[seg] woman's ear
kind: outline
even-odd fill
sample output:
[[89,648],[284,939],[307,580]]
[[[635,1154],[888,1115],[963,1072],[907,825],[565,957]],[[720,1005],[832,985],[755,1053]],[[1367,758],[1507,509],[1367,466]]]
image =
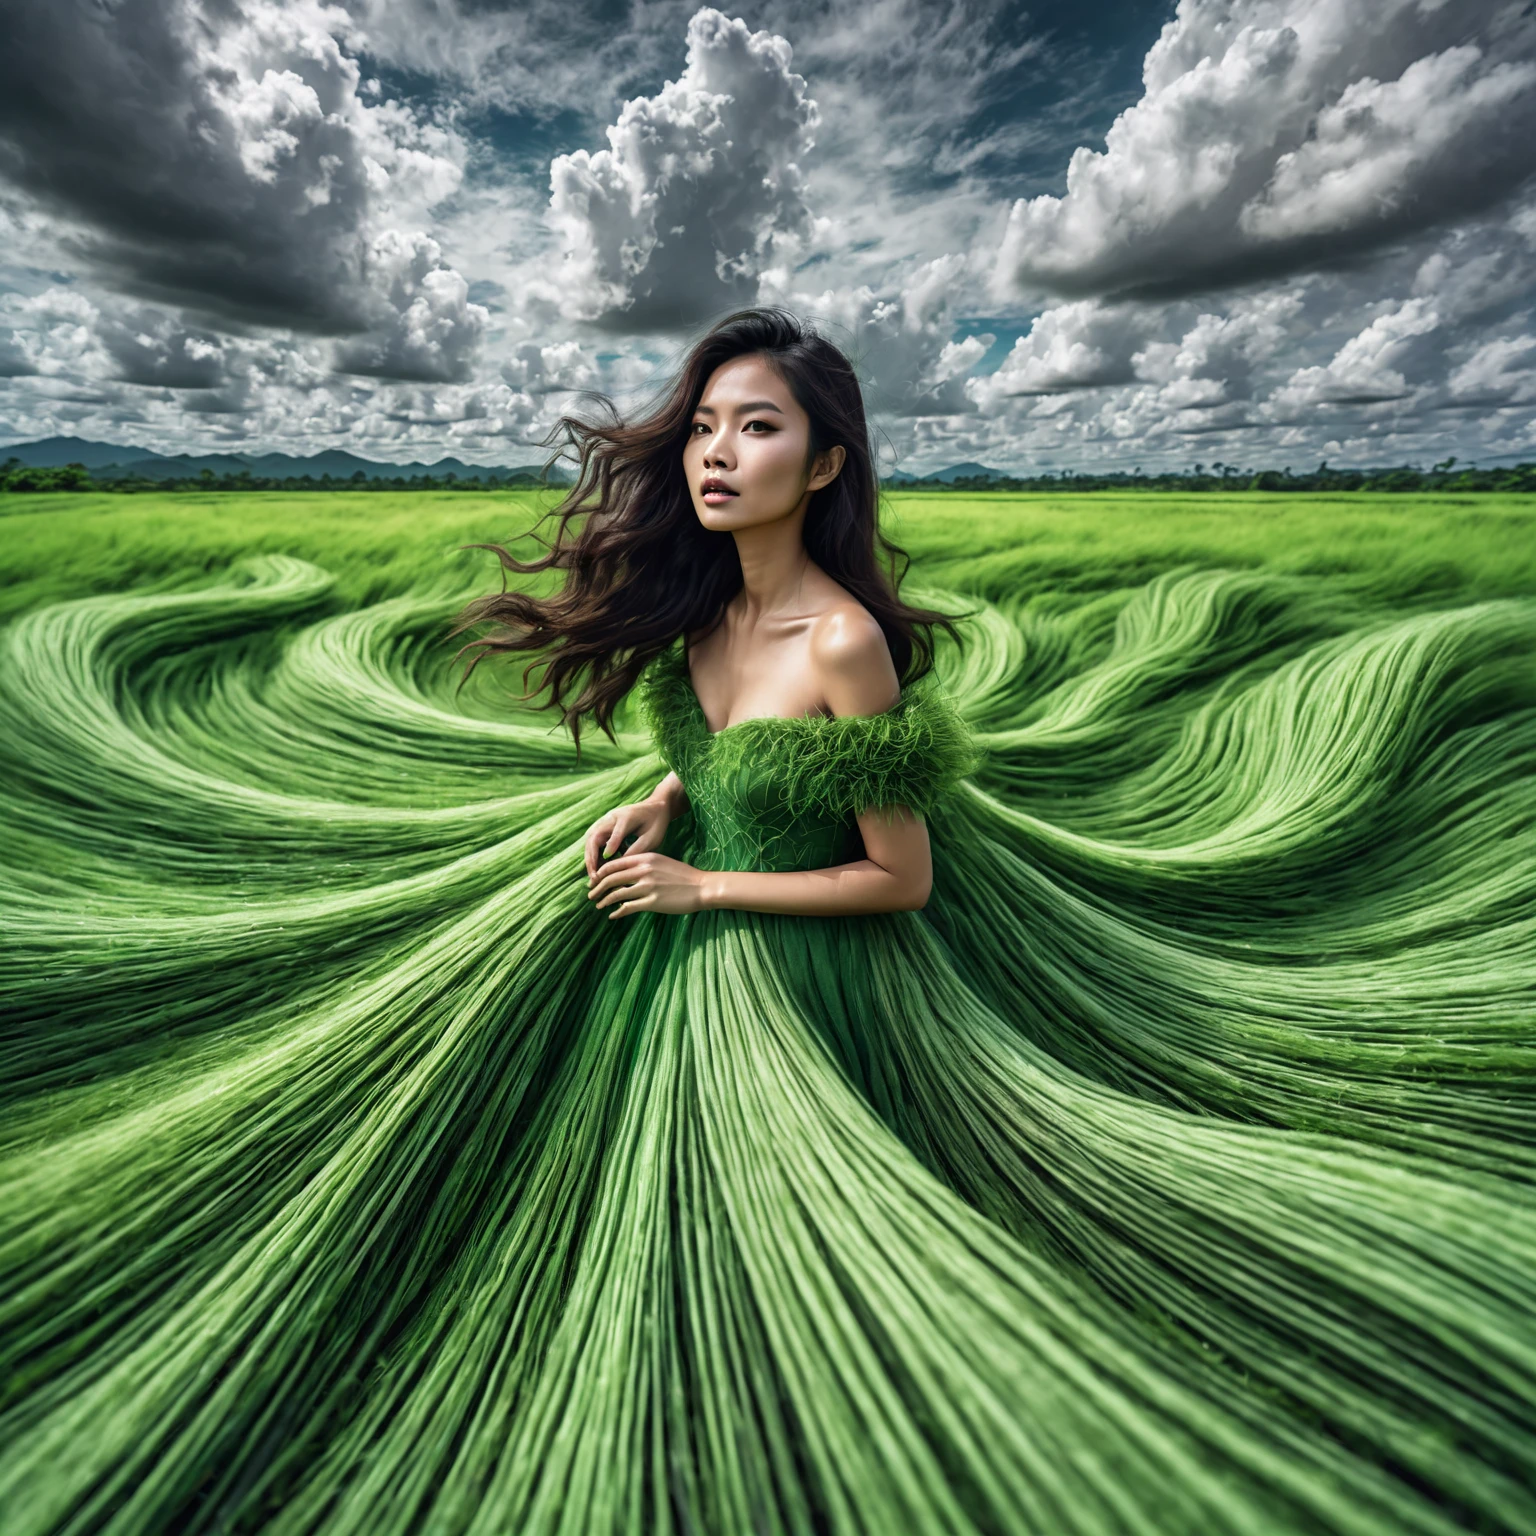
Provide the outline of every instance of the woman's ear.
[[821,488],[835,479],[845,461],[846,451],[842,445],[836,445],[817,456],[812,474],[808,482],[807,489],[813,491]]

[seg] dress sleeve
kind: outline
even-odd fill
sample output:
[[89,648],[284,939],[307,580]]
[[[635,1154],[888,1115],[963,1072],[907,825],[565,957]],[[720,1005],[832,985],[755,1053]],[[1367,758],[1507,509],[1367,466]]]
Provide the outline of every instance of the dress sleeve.
[[979,764],[980,757],[970,730],[931,674],[910,687],[898,705],[882,715],[821,718],[789,744],[783,760],[783,789],[785,800],[805,810],[818,810],[838,819],[848,819],[874,808],[904,806],[925,816],[938,807]]

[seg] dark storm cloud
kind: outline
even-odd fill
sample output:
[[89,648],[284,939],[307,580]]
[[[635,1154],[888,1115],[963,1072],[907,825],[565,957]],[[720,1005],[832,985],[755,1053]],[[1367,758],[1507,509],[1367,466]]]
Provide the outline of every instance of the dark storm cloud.
[[0,334],[0,379],[28,377],[38,374],[37,366],[15,339],[14,335]]
[[[420,213],[459,185],[453,136],[365,88],[338,13],[306,1],[250,0],[238,7],[215,0],[123,0],[114,6],[11,0],[9,45],[0,55],[0,173],[56,219],[55,239],[117,292],[156,299],[215,328],[263,327],[344,337],[341,366],[386,377],[449,382],[467,377],[488,317],[430,235],[393,228],[391,219]],[[222,378],[218,341],[192,327],[179,337],[118,318],[104,306],[99,335],[122,381],[182,389],[209,388]]]
[[[68,0],[8,0],[6,47],[0,51],[0,173],[75,226],[69,242],[124,288],[231,318],[325,332],[353,331],[367,324],[358,236],[368,204],[367,176],[356,126],[345,114],[356,76],[335,48],[310,47],[295,26],[252,30],[247,19],[217,13],[236,45],[223,51],[192,10],[174,0],[126,0],[109,8]],[[242,46],[266,58],[241,57]]]
[[217,386],[224,380],[224,353],[219,337],[205,331],[184,329],[169,316],[154,316],[141,312],[118,317],[102,317],[97,324],[97,337],[115,365],[114,377],[122,382],[178,390],[203,390]]

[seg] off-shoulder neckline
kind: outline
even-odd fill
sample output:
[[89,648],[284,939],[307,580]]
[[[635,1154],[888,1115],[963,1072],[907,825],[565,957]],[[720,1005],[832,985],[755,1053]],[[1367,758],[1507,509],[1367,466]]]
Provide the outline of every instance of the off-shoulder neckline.
[[908,703],[910,691],[904,686],[898,700],[886,710],[870,715],[852,715],[838,716],[807,713],[795,716],[769,715],[746,718],[716,730],[709,729],[703,707],[693,686],[684,647],[680,643],[662,654],[661,660],[670,665],[684,693],[697,727],[706,740],[712,742],[748,727],[767,727],[781,725],[799,729],[813,729],[820,726],[830,727],[856,721],[876,722],[897,715]]

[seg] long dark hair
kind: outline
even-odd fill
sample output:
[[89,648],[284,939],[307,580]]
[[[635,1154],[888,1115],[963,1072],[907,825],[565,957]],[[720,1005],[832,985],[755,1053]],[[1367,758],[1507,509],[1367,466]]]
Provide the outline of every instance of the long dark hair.
[[[731,533],[705,529],[698,520],[683,468],[683,450],[703,388],[717,367],[738,356],[761,353],[782,379],[811,421],[807,472],[818,455],[841,443],[846,455],[838,476],[811,496],[802,534],[809,557],[871,612],[885,634],[899,680],[912,682],[933,668],[935,626],[961,639],[949,615],[904,604],[897,591],[911,561],[878,527],[879,486],[858,378],[842,351],[785,308],[739,310],[718,322],[691,348],[676,379],[642,417],[626,425],[606,396],[596,395],[611,419],[601,424],[563,415],[543,444],[575,447],[580,458],[576,483],[552,513],[558,524],[545,556],[523,563],[498,544],[470,545],[495,552],[503,568],[503,591],[472,601],[458,617],[452,635],[489,621],[496,628],[460,649],[471,654],[464,677],[490,652],[536,652],[522,674],[526,698],[549,689],[545,708],[559,708],[579,747],[581,720],[589,714],[611,740],[614,711],[648,662],[682,634],[715,629],[743,580]],[[528,575],[549,570],[566,572],[562,588],[543,598],[505,588],[507,571]],[[542,668],[539,687],[528,691],[529,673]]]

